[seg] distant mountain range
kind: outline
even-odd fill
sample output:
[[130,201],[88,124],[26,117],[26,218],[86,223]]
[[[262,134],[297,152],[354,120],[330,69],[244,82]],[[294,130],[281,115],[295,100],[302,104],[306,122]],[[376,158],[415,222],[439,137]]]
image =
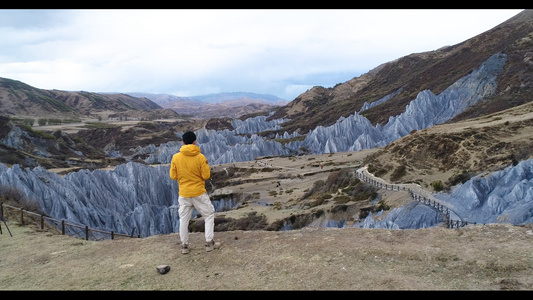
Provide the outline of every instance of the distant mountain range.
[[19,81],[6,78],[0,78],[0,115],[27,118],[103,118],[116,117],[151,118],[155,115],[167,118],[174,118],[180,115],[187,115],[202,118],[232,117],[236,118],[244,115],[270,111],[276,107],[285,105],[289,102],[275,96],[244,92],[229,92],[188,97],[182,97],[165,94],[131,93],[100,93],[81,91],[67,91],[39,89]]
[[69,91],[51,90],[39,89],[19,81],[5,78],[0,78],[0,103],[1,115],[20,118],[25,118],[29,117],[38,118],[96,118],[100,117],[104,118],[119,113],[128,115],[128,112],[143,113],[147,116],[157,112],[157,115],[168,117],[177,117],[176,113],[170,110],[163,108],[154,102],[146,98],[141,98],[119,93],[112,94],[108,93],[97,93],[82,91],[75,92]]
[[192,116],[202,118],[207,118],[230,117],[237,118],[241,116],[256,113],[260,111],[270,111],[279,106],[284,106],[290,102],[273,95],[252,93],[250,92],[224,92],[222,93],[185,97],[166,94],[129,93],[129,95],[146,98],[151,100],[164,108],[173,110],[179,114]]
[[[289,119],[279,132],[297,132],[304,134],[319,126],[330,126],[342,117],[347,117],[367,105],[373,105],[362,113],[373,125],[387,123],[390,117],[397,116],[406,110],[406,106],[422,91],[428,90],[437,95],[453,83],[471,72],[495,53],[505,53],[508,58],[498,79],[498,88],[493,95],[469,108],[451,122],[493,113],[531,101],[533,92],[533,37],[533,10],[525,10],[514,17],[489,30],[458,44],[427,52],[411,54],[383,64],[364,74],[330,88],[316,86],[289,102],[270,95],[237,92],[188,97],[153,94],[109,94],[36,89],[19,81],[0,78],[0,107],[2,115],[15,116],[94,117],[120,113],[125,115],[128,111],[165,110],[203,118],[228,117],[240,117],[261,111],[276,111],[269,119]],[[388,95],[394,95],[380,106],[373,104]]]

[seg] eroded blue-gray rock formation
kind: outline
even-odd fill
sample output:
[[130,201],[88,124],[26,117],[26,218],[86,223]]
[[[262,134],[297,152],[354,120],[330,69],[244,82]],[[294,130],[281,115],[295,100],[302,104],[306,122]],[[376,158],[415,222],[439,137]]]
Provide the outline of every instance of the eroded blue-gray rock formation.
[[84,170],[70,173],[62,177],[41,167],[30,170],[21,168],[17,165],[9,169],[0,163],[0,186],[8,186],[13,187],[24,194],[25,198],[36,201],[40,209],[47,215],[53,218],[106,231],[114,231],[118,233],[128,234],[132,232],[146,236],[162,233],[175,232],[179,227],[178,223],[177,204],[178,190],[177,183],[169,178],[168,172],[170,167],[158,166],[152,167],[136,163],[128,163],[117,167],[112,171],[97,170],[93,171]]
[[[232,124],[235,129],[219,131],[211,130],[197,130],[198,144],[211,164],[220,164],[252,160],[259,156],[280,156],[301,153],[301,147],[314,154],[331,153],[347,151],[356,151],[384,146],[408,134],[414,130],[419,130],[443,123],[462,112],[467,108],[493,93],[496,89],[497,84],[496,80],[507,58],[505,54],[499,53],[490,57],[478,68],[454,83],[438,95],[434,95],[430,90],[421,91],[413,101],[407,105],[405,112],[397,116],[391,117],[384,126],[379,125],[373,126],[368,119],[356,112],[345,118],[341,118],[332,126],[319,126],[308,133],[303,141],[295,141],[282,144],[272,139],[265,139],[255,134],[262,131],[280,129],[280,124],[287,120],[282,119],[267,121],[265,116],[250,118],[244,121],[234,120]],[[145,160],[149,163],[169,163],[172,155],[178,151],[181,144],[172,142],[153,149],[150,156]],[[360,112],[371,107],[384,103],[401,91],[399,90],[370,104],[365,103]],[[278,138],[288,139],[297,136],[297,132],[290,135],[286,132]],[[252,134],[251,139],[242,134]]]
[[[26,198],[35,200],[44,213],[55,219],[63,219],[102,230],[146,236],[179,231],[179,221],[177,211],[178,185],[168,177],[169,166],[148,166],[136,163],[126,163],[111,171],[102,170],[73,172],[62,177],[39,167],[34,169],[24,169],[16,165],[10,168],[0,164],[0,187],[11,186],[22,192]],[[406,108],[405,112],[389,119],[388,124],[374,126],[357,112],[346,118],[341,118],[335,125],[324,127],[320,126],[309,132],[304,140],[281,144],[273,139],[265,139],[254,133],[267,130],[277,130],[284,120],[266,121],[266,116],[233,121],[234,131],[197,130],[198,144],[211,165],[252,160],[259,156],[276,156],[297,154],[303,146],[313,153],[327,153],[343,151],[351,151],[383,146],[415,130],[420,130],[446,121],[495,91],[496,79],[506,59],[505,54],[495,54],[474,71],[453,84],[440,94],[435,96],[430,90],[422,91]],[[508,222],[514,224],[532,223],[533,175],[531,159],[486,178],[475,178],[458,187],[450,194],[440,194],[439,198],[461,208],[459,212],[466,221],[482,223],[495,222]],[[442,221],[436,211],[416,202],[388,212],[385,218],[379,222],[370,217],[354,226],[372,228],[418,228],[434,226]],[[152,145],[138,150],[149,155],[145,162],[152,163],[169,163],[173,154],[180,150],[181,142],[170,142],[157,147]],[[227,209],[237,205],[232,198],[214,201],[217,210]],[[365,105],[363,109],[386,102],[395,95],[391,94],[374,103]],[[344,222],[325,221],[326,226],[344,227]],[[275,138],[289,139],[298,135],[285,133]]]

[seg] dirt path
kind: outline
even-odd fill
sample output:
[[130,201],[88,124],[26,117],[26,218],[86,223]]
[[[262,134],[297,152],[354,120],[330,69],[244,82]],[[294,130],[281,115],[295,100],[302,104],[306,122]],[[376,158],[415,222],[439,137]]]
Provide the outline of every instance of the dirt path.
[[[455,221],[462,221],[461,217],[456,213],[456,208],[452,204],[444,202],[434,197],[432,193],[423,188],[418,184],[392,184],[381,178],[374,176],[372,173],[368,172],[367,166],[359,168],[356,172],[362,174],[362,176],[372,179],[374,181],[379,183],[384,186],[389,186],[391,190],[395,190],[397,188],[405,190],[408,190],[417,195],[425,198],[432,203],[437,203],[447,208],[449,213],[450,220]],[[394,186],[394,188],[391,187]]]

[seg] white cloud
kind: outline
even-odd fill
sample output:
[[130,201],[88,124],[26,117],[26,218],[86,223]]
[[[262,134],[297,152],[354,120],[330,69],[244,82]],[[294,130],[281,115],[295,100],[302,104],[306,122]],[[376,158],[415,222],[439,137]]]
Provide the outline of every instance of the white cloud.
[[483,32],[517,14],[519,10],[96,10],[32,10],[26,11],[0,10],[0,76],[22,81],[39,88],[107,92],[144,92],[173,93],[180,96],[188,96],[227,91],[246,91],[272,94],[291,100],[314,85],[331,86],[358,76],[382,63],[416,52],[435,50],[441,46],[456,44]]

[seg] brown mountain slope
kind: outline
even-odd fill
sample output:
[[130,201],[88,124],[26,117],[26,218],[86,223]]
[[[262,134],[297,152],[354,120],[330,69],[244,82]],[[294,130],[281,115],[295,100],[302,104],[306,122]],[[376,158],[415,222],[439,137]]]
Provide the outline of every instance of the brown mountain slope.
[[413,132],[379,150],[364,161],[375,175],[396,183],[416,182],[431,190],[432,183],[442,181],[444,189],[465,181],[474,175],[485,174],[504,168],[533,156],[533,101],[497,113],[452,123],[442,124],[418,131]]
[[0,78],[0,109],[3,114],[8,116],[48,118],[65,118],[91,116],[95,117],[102,112],[119,113],[119,112],[162,109],[159,105],[146,98],[138,98],[123,94],[102,94],[86,92],[82,91],[78,92],[71,92],[55,90],[47,90],[35,88],[19,81],[4,78]]
[[341,115],[345,117],[359,110],[365,102],[372,103],[393,92],[400,91],[392,99],[363,113],[373,124],[386,123],[389,117],[402,113],[409,102],[415,99],[417,94],[427,88],[437,95],[451,84],[469,73],[492,55],[499,52],[506,53],[508,59],[498,79],[499,88],[496,94],[473,107],[455,119],[458,120],[487,114],[531,101],[533,90],[533,10],[525,10],[513,18],[487,31],[459,44],[428,52],[412,54],[384,64],[361,76],[331,88],[315,87],[302,94],[286,106],[280,109],[270,118],[291,118],[292,120],[284,124],[282,131],[298,131],[305,133],[319,125],[327,126],[337,121]]

